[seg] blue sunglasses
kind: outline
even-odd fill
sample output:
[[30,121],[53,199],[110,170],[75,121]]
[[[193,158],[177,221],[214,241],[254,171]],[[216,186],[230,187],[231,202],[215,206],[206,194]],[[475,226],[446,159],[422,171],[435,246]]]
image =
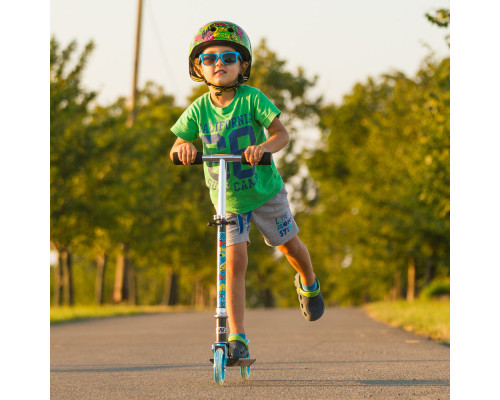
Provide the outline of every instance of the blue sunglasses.
[[235,64],[238,60],[239,57],[242,61],[242,58],[239,52],[223,52],[225,53],[217,54],[212,53],[200,54],[200,60],[204,66],[212,66],[216,64],[219,59],[221,59],[223,63],[227,65],[231,65]]

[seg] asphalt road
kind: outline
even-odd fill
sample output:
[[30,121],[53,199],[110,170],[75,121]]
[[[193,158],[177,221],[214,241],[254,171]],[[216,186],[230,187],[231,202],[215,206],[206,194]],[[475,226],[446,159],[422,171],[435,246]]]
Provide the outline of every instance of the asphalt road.
[[241,381],[238,368],[227,368],[224,385],[218,387],[213,380],[213,368],[209,361],[215,334],[214,312],[190,312],[122,317],[51,326],[51,400],[68,399],[273,399],[448,399],[450,395],[450,348],[370,319],[360,308],[328,308],[321,320],[314,322],[305,322],[298,309],[246,310],[246,326],[252,358],[256,358],[249,381]]

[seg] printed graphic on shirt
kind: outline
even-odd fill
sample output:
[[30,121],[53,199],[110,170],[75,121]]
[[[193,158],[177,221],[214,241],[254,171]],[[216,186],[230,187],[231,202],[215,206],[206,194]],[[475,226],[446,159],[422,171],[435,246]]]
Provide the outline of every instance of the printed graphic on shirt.
[[[254,172],[254,175],[247,179],[232,182],[232,183],[226,182],[226,191],[232,190],[235,192],[240,192],[238,191],[250,189],[256,186],[259,178],[258,174]],[[213,174],[216,178],[209,177],[206,181],[208,188],[212,190],[218,190],[218,178],[217,174]]]
[[[201,96],[188,107],[171,129],[181,139],[191,142],[201,138],[204,154],[242,154],[247,147],[264,143],[267,140],[265,130],[280,113],[279,109],[259,90],[245,85],[241,85],[235,95],[234,99],[230,105],[221,109],[213,106],[208,93]],[[236,162],[227,164],[227,211],[237,213],[245,213],[260,206],[278,193],[283,184],[282,180],[274,164],[270,166],[249,166]],[[206,184],[210,189],[210,197],[213,204],[217,206],[218,198],[218,162],[211,163],[205,162],[203,166]]]
[[[200,124],[200,129],[202,129],[200,136],[208,153],[220,152],[234,154],[242,154],[247,147],[256,144],[256,139],[253,127],[249,125],[252,121],[251,114],[249,113],[223,121],[214,123],[208,122]],[[241,163],[227,163],[227,189],[236,192],[253,188],[256,184],[258,180],[258,176],[255,172],[255,167],[242,165]],[[206,180],[207,186],[212,190],[217,190],[218,184],[218,174],[214,167],[219,163],[208,163],[207,168],[209,175]]]
[[203,134],[208,134],[216,132],[220,132],[224,130],[227,130],[242,126],[246,126],[251,125],[253,121],[251,113],[247,113],[242,115],[225,120],[221,121],[200,123],[200,132]]

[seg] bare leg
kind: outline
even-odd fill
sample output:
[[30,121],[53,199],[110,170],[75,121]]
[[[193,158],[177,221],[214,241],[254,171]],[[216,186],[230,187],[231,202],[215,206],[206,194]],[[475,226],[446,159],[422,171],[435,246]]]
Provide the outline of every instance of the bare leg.
[[299,274],[301,278],[301,283],[306,286],[312,286],[315,281],[315,273],[314,275],[312,264],[308,250],[304,243],[296,235],[289,242],[277,247],[286,257],[290,263]]
[[226,303],[230,333],[245,333],[244,326],[245,292],[245,277],[248,263],[247,246],[247,242],[243,242],[227,247],[227,255],[226,262],[227,270]]

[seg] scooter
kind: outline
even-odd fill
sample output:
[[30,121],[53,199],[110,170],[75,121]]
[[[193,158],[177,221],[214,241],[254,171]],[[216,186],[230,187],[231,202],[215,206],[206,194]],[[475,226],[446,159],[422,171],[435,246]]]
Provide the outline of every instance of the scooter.
[[[245,359],[239,358],[234,358],[231,353],[228,341],[226,302],[226,225],[230,224],[226,218],[226,193],[227,171],[227,163],[234,162],[241,162],[242,164],[249,165],[244,154],[239,155],[223,154],[204,155],[201,153],[197,153],[196,160],[190,165],[201,164],[204,162],[214,162],[219,164],[218,179],[218,201],[217,214],[213,216],[214,221],[209,223],[210,226],[217,226],[218,230],[217,237],[217,305],[215,319],[216,317],[216,341],[212,346],[214,357],[209,361],[213,363],[215,384],[223,385],[225,377],[225,371],[227,367],[240,367],[240,374],[243,380],[248,380],[250,373],[250,366],[256,361],[249,356]],[[272,159],[272,153],[265,153],[258,165],[271,165]],[[173,159],[175,165],[184,165],[179,159],[177,153],[173,153]]]

